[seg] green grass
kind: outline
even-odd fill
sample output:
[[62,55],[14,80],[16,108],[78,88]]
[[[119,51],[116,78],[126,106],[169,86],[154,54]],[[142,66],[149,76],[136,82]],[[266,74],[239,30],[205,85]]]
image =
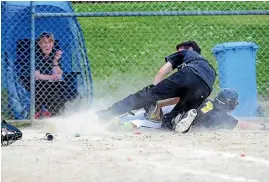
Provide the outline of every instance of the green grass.
[[195,1],[191,2],[148,2],[126,3],[122,2],[112,3],[78,3],[80,4],[73,3],[74,10],[77,12],[104,12],[127,11],[217,11],[240,10],[268,10],[268,2],[211,2],[198,2]]
[[[269,77],[268,71],[269,55],[267,50],[269,47],[268,33],[269,27],[269,16],[256,16],[249,15],[245,16],[186,16],[138,17],[88,17],[78,18],[82,28],[86,43],[88,54],[91,61],[95,91],[95,98],[112,95],[117,95],[112,98],[122,97],[141,88],[146,84],[151,83],[153,78],[160,67],[164,62],[164,57],[174,52],[176,44],[186,40],[196,40],[203,49],[203,54],[217,70],[217,64],[216,59],[213,55],[211,49],[217,44],[226,42],[243,41],[249,41],[257,43],[260,47],[258,52],[257,69],[257,78],[259,94],[262,98],[269,97],[268,83]],[[159,2],[145,2],[143,3],[98,3],[74,4],[74,7],[77,12],[128,11],[168,11],[225,10],[269,10],[269,3],[261,2]],[[215,92],[218,91],[218,79],[215,84]]]
[[[269,55],[268,51],[269,45],[268,35],[269,23],[269,16],[257,16],[249,15],[247,16],[189,16],[135,17],[90,17],[78,18],[83,31],[89,58],[91,63],[94,85],[95,98],[110,96],[111,94],[115,100],[137,90],[150,83],[158,70],[164,62],[164,57],[175,51],[175,45],[183,41],[192,39],[198,42],[203,50],[203,54],[217,70],[217,62],[211,50],[215,45],[226,42],[243,41],[251,41],[257,43],[260,47],[258,52],[257,67],[257,77],[259,97],[264,99],[269,97],[268,81],[269,79],[268,69]],[[75,12],[107,12],[140,11],[214,11],[247,10],[269,10],[269,2],[200,2],[194,1],[192,2],[122,2],[72,3]],[[215,92],[218,92],[218,78],[215,84]]]

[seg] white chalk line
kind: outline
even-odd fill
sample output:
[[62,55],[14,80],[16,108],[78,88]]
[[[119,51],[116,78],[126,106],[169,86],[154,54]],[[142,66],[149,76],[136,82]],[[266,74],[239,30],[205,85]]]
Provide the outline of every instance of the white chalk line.
[[260,182],[259,180],[253,179],[248,179],[241,176],[233,176],[221,173],[217,173],[208,171],[200,170],[194,169],[196,170],[189,169],[184,166],[185,167],[174,166],[163,164],[158,163],[156,162],[138,161],[138,164],[142,164],[143,166],[148,165],[153,165],[154,167],[163,168],[170,168],[170,170],[177,170],[177,172],[182,173],[187,173],[195,175],[203,176],[207,176],[220,179],[232,181],[255,182]]

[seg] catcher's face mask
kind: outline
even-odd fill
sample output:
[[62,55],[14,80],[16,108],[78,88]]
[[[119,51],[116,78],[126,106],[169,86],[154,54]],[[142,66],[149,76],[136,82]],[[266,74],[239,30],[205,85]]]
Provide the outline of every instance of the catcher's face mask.
[[8,124],[4,119],[1,123],[1,146],[6,146],[11,144],[18,140],[20,140],[22,138],[22,134],[20,130],[14,126],[10,124]]

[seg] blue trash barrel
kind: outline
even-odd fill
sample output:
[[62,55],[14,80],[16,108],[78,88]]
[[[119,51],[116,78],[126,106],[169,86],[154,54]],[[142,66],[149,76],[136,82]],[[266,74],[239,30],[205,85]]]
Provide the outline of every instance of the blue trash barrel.
[[220,88],[231,88],[236,90],[239,95],[239,105],[233,113],[234,116],[245,117],[256,117],[258,105],[257,100],[257,96],[256,73],[256,54],[258,47],[255,43],[251,42],[226,42],[228,43],[218,44],[212,49],[212,51],[217,60],[219,73]]

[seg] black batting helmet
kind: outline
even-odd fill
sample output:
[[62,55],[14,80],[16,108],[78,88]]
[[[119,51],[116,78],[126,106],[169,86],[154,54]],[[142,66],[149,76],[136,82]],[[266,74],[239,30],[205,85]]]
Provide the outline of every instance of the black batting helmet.
[[226,110],[227,111],[233,111],[239,103],[238,102],[238,95],[236,91],[232,89],[228,88],[225,88],[221,90],[215,98],[215,100],[214,101],[221,106],[221,108]]

